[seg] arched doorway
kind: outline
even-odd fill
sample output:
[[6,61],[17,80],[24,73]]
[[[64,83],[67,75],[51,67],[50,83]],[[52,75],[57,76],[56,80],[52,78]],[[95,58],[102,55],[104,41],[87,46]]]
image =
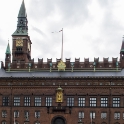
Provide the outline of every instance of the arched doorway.
[[64,117],[60,116],[57,116],[53,118],[51,124],[66,124],[66,121]]

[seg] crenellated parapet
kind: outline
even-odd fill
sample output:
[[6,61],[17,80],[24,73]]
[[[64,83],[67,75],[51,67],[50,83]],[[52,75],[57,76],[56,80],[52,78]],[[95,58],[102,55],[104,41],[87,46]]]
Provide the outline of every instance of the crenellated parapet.
[[[106,70],[114,70],[118,71],[117,70],[122,68],[120,62],[119,63],[118,58],[112,58],[112,61],[109,61],[109,58],[103,58],[103,61],[99,61],[99,58],[94,58],[94,61],[89,61],[89,58],[84,58],[84,61],[80,61],[80,58],[75,58],[75,61],[71,62],[71,61],[70,57],[69,59],[65,59],[65,62],[64,62],[66,66],[65,69],[65,71],[70,70],[74,69],[72,70],[76,71],[77,69],[77,71],[82,70],[87,71]],[[37,70],[44,70],[49,71],[50,69],[54,71],[57,70],[58,70],[58,63],[62,60],[60,59],[56,59],[56,62],[52,62],[52,58],[50,59],[47,58],[47,62],[44,62],[42,57],[42,59],[40,59],[38,57],[38,62],[34,62],[34,59],[32,59],[28,62],[18,61],[13,61],[13,62],[8,64],[8,66],[4,69],[9,70],[25,70],[32,69],[36,71]]]

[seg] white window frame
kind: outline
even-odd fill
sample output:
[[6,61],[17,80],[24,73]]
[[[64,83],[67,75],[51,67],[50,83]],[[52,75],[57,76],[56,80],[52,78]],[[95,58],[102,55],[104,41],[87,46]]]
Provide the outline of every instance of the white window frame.
[[14,97],[14,106],[20,106],[20,97]]
[[81,110],[78,114],[78,118],[81,119],[85,118],[84,117],[84,112],[82,111]]
[[2,124],[7,124],[6,121],[2,121]]
[[35,118],[39,118],[40,116],[40,111],[35,111]]
[[14,117],[17,118],[19,117],[19,111],[14,111]]
[[52,106],[52,97],[46,97],[46,106]]
[[97,98],[95,97],[91,97],[90,100],[90,107],[96,107],[97,105]]
[[67,106],[74,106],[74,97],[68,97],[67,100]]
[[90,112],[90,119],[95,119],[95,112]]
[[78,100],[78,106],[83,107],[85,106],[85,97],[79,97]]
[[120,97],[113,97],[113,107],[120,107]]
[[29,96],[25,96],[27,97],[24,97],[24,106],[30,106],[31,100]]
[[114,118],[115,120],[119,120],[120,118],[120,112],[115,112],[114,114]]
[[107,117],[107,112],[101,112],[101,119],[106,119]]
[[36,96],[35,99],[35,106],[41,106],[41,97]]
[[2,116],[3,118],[7,117],[7,111],[6,110],[2,110]]
[[29,121],[29,111],[24,111],[24,116],[26,119],[26,121]]

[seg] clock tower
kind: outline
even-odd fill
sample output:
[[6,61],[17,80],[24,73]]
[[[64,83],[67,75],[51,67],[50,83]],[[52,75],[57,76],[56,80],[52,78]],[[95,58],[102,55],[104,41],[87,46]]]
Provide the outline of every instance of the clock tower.
[[31,59],[31,44],[32,44],[29,36],[28,35],[28,22],[27,17],[26,10],[24,2],[24,0],[22,2],[18,16],[17,27],[16,31],[12,34],[12,39],[13,43],[12,48],[12,61],[15,62],[29,62]]

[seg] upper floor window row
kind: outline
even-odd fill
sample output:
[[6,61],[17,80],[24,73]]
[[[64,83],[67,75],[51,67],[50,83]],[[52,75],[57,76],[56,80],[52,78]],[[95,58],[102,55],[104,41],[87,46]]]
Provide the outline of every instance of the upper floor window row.
[[[78,102],[78,106],[83,107],[88,106],[92,107],[96,107],[98,106],[97,103],[97,97],[92,97],[88,98],[89,102],[89,103],[87,102],[86,104],[86,98],[88,97],[79,97],[77,98]],[[120,97],[114,97],[110,100],[113,100],[111,101],[112,103],[112,107],[120,107],[120,103],[121,101]],[[101,97],[100,100],[101,101],[100,104],[101,107],[108,107],[108,102],[109,98],[107,97]],[[75,98],[73,97],[67,97],[66,101],[67,106],[75,106]],[[35,98],[34,96],[34,106],[41,106],[42,104],[42,98],[40,96],[36,96]],[[29,96],[25,96],[23,100],[23,105],[26,106],[31,106],[31,97]],[[15,96],[13,99],[13,105],[16,106],[20,106],[21,104],[21,98],[19,96]],[[9,106],[10,104],[10,100],[8,96],[6,96],[2,98],[2,105],[5,106]],[[52,106],[53,99],[50,95],[49,97],[46,97],[45,100],[45,105],[48,106]]]

